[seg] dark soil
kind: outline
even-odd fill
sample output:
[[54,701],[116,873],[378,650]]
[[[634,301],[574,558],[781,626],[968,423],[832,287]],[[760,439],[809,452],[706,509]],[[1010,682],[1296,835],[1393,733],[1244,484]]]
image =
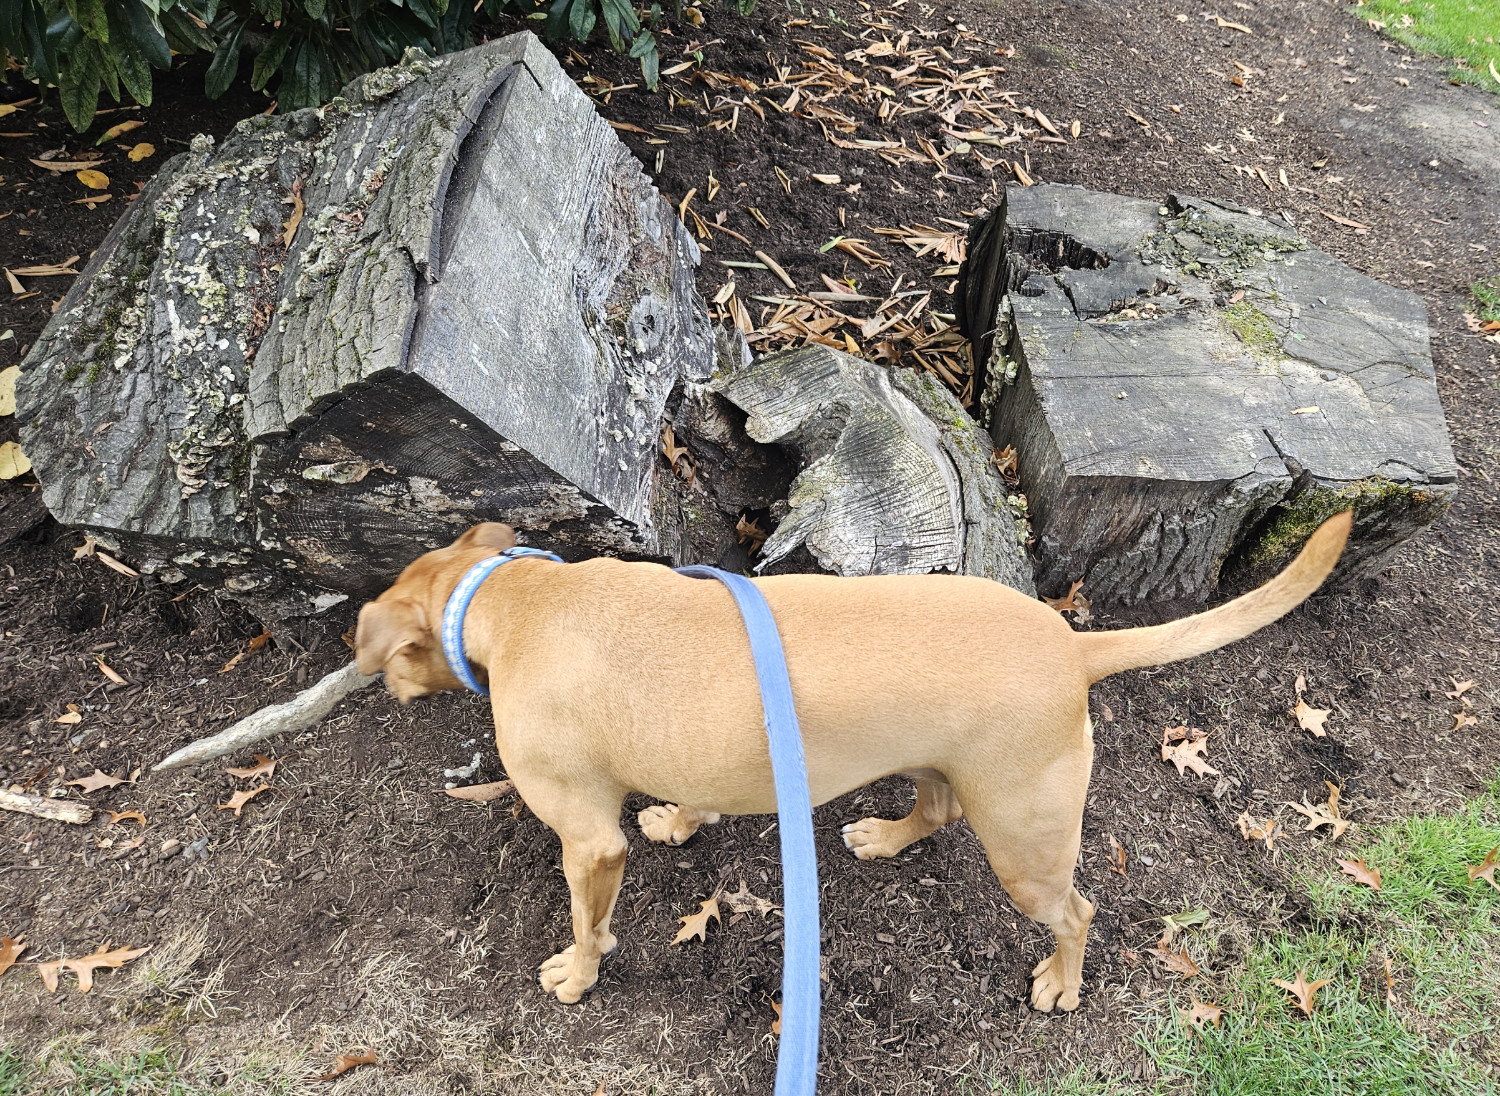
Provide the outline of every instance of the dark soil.
[[[1043,1017],[1025,1005],[1029,973],[1051,940],[1009,906],[965,825],[952,825],[891,861],[856,863],[838,842],[839,823],[908,810],[909,787],[892,779],[821,808],[817,817],[825,899],[824,1093],[958,1091],[961,1077],[1036,1078],[1081,1064],[1105,1074],[1150,1072],[1131,1036],[1176,987],[1148,956],[1162,914],[1205,906],[1215,920],[1194,942],[1204,997],[1258,932],[1306,917],[1298,871],[1325,869],[1333,855],[1284,804],[1324,798],[1331,780],[1358,824],[1451,807],[1496,773],[1497,431],[1500,427],[1500,350],[1465,327],[1466,284],[1496,270],[1500,184],[1450,151],[1446,130],[1404,120],[1438,108],[1500,125],[1500,105],[1381,39],[1336,4],[1268,0],[1227,12],[1250,36],[1161,4],[906,5],[876,14],[842,0],[825,21],[766,4],[748,21],[714,11],[699,35],[705,68],[765,84],[810,58],[802,41],[842,54],[881,37],[948,49],[954,69],[1001,64],[1000,84],[1079,139],[998,150],[1035,178],[1156,197],[1179,190],[1287,212],[1316,244],[1369,274],[1422,293],[1430,310],[1440,390],[1463,475],[1452,514],[1401,552],[1380,582],[1322,595],[1248,641],[1189,663],[1119,676],[1095,689],[1097,762],[1077,885],[1098,905],[1078,1013]],[[569,1009],[542,997],[534,970],[569,937],[566,888],[553,835],[508,799],[481,808],[440,795],[445,773],[482,756],[474,781],[501,777],[482,701],[450,694],[403,708],[372,690],[355,696],[316,730],[265,748],[280,760],[272,785],[237,817],[218,806],[249,783],[219,770],[153,775],[84,797],[95,808],[142,811],[149,823],[137,850],[135,824],[68,826],[0,815],[0,933],[26,933],[32,960],[149,943],[154,951],[83,998],[68,982],[54,996],[23,966],[0,983],[0,1033],[32,1048],[68,1030],[110,1045],[147,1029],[203,1062],[241,1063],[254,1052],[323,1072],[336,1052],[372,1042],[389,1072],[351,1072],[340,1090],[587,1092],[769,1091],[774,1061],[770,1002],[780,985],[779,921],[751,916],[711,928],[706,942],[668,947],[679,920],[720,885],[778,898],[777,839],[766,817],[725,820],[677,850],[649,845],[630,823],[631,858],[616,916],[621,945],[586,1002]],[[123,777],[343,663],[350,613],[280,637],[227,673],[218,672],[262,627],[212,591],[175,592],[72,556],[81,538],[50,523],[8,522],[30,498],[28,476],[0,491],[0,782],[44,791],[99,770]],[[931,163],[900,166],[825,142],[816,120],[775,110],[789,90],[708,89],[685,72],[663,81],[672,93],[614,92],[600,108],[640,157],[675,203],[696,187],[695,207],[753,242],[715,233],[699,279],[707,297],[724,282],[723,260],[769,251],[804,290],[825,275],[886,291],[896,276],[935,289],[932,309],[951,312],[950,280],[873,228],[966,219],[1014,177],[959,157],[943,179]],[[201,130],[218,134],[265,105],[241,86],[206,110],[192,63],[159,81],[156,105],[99,120],[141,117],[147,124],[106,149],[114,199],[94,210],[72,204],[84,188],[27,163],[47,150],[92,151],[48,104],[8,116],[0,143],[0,253],[9,268],[89,254],[150,168]],[[25,279],[37,297],[0,299],[0,368],[37,337],[64,279]],[[832,103],[861,122],[853,137],[942,141],[943,120],[922,112],[877,123],[878,98]],[[1209,759],[1225,779],[1180,776],[1158,755],[1163,727],[1184,723],[1210,730]],[[1299,672],[1314,705],[1333,709],[1327,739],[1313,739],[1288,716]],[[1244,811],[1288,823],[1278,856],[1242,838],[1235,820]],[[880,273],[822,245],[840,233],[869,240],[894,266]],[[718,97],[750,95],[767,116],[742,108],[735,131],[708,129]],[[591,75],[608,85],[636,82],[629,65],[596,47]],[[1167,619],[1194,607],[1168,606],[1093,623],[1104,628]],[[783,292],[769,273],[739,269],[745,295]],[[1128,850],[1128,876],[1107,870],[1111,834]],[[157,157],[131,165],[123,151],[139,139],[157,145]],[[1479,680],[1462,702],[1445,697],[1451,678]],[[1371,226],[1361,234],[1320,215],[1326,212]],[[576,79],[588,72],[579,54],[562,52]],[[163,856],[168,839],[205,851]],[[55,722],[71,703],[83,713],[77,725]],[[688,41],[667,38],[667,69]],[[13,82],[0,102],[31,95]],[[111,684],[99,657],[130,683]],[[724,191],[706,202],[710,171]],[[1479,723],[1454,731],[1459,710]]]

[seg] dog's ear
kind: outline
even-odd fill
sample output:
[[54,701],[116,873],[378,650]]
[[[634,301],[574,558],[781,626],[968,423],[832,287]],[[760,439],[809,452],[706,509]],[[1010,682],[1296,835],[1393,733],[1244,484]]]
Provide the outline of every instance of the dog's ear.
[[486,522],[475,526],[467,531],[453,543],[454,548],[488,547],[501,551],[516,546],[517,541],[513,528],[502,523]]
[[358,619],[355,643],[356,662],[361,674],[372,675],[382,670],[396,652],[406,646],[424,644],[430,633],[425,612],[420,604],[413,600],[402,598],[370,602],[361,609]]

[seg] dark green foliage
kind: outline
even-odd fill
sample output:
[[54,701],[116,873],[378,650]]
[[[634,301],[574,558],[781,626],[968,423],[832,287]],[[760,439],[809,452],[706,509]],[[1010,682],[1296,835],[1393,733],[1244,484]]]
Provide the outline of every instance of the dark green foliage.
[[[122,90],[143,106],[151,103],[153,70],[167,70],[173,54],[213,53],[204,86],[209,99],[221,96],[238,76],[242,50],[254,51],[250,86],[273,95],[282,111],[323,104],[353,77],[398,60],[408,48],[434,55],[467,47],[476,6],[474,0],[0,0],[0,65],[8,54],[20,60],[26,76],[57,86],[64,111],[74,128],[82,132],[91,124],[102,88],[118,103]],[[656,32],[665,18],[658,3],[639,10],[631,0],[482,0],[483,11],[492,19],[509,7],[528,19],[541,21],[550,41],[566,36],[585,43],[602,24],[613,49],[639,60],[646,86],[657,88],[659,61]],[[743,15],[752,12],[756,0],[725,0],[729,8]],[[674,0],[674,14],[681,16],[681,0]]]

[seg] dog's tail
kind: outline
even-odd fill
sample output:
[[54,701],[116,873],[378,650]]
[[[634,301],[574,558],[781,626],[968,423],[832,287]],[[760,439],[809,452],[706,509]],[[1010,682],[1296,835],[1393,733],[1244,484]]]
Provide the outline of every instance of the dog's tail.
[[1124,671],[1190,658],[1216,649],[1247,636],[1280,618],[1314,592],[1329,574],[1341,555],[1352,525],[1353,511],[1345,511],[1325,521],[1311,536],[1296,559],[1278,575],[1260,587],[1213,610],[1163,625],[1107,632],[1075,634],[1078,646],[1090,682]]

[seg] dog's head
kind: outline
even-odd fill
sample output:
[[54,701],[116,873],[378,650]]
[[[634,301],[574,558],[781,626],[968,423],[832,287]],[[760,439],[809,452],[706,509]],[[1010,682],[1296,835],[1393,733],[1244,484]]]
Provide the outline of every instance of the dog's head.
[[388,688],[403,703],[434,692],[463,687],[450,670],[443,652],[439,631],[447,598],[465,571],[483,557],[516,545],[516,536],[509,526],[497,523],[483,523],[468,530],[449,547],[426,553],[410,564],[388,590],[361,609],[356,632],[355,657],[360,672],[368,675],[383,671]]

